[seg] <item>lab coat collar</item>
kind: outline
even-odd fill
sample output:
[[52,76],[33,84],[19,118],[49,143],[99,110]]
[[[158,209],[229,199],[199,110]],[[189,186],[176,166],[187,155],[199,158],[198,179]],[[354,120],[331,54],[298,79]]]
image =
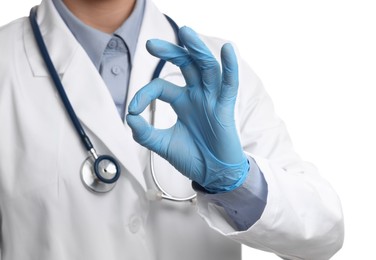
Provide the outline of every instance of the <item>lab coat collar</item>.
[[[145,47],[147,40],[155,38],[162,39],[176,43],[177,39],[171,26],[164,16],[150,0],[146,0],[144,18],[141,27],[135,54],[135,61],[132,67],[132,72],[130,82],[130,89],[133,89],[127,94],[132,98],[136,90],[147,84],[150,80],[159,60],[148,53]],[[37,20],[45,42],[47,46],[50,46],[49,53],[59,74],[64,75],[74,57],[77,50],[82,48],[79,44],[62,19],[51,1],[47,0],[43,0],[38,9]],[[26,25],[24,33],[24,40],[26,53],[34,76],[38,77],[43,76],[49,76],[34,39],[30,25]],[[173,71],[176,73],[177,69],[167,64],[166,68],[162,71],[161,76]]]
[[[52,1],[47,0],[43,0],[41,4],[39,5],[37,15],[37,21],[52,60],[57,71],[61,76],[68,68],[79,46],[74,37],[66,26],[53,5]],[[29,23],[28,22],[24,28],[24,41],[26,54],[34,76],[37,77],[48,77],[49,75],[36,43]]]

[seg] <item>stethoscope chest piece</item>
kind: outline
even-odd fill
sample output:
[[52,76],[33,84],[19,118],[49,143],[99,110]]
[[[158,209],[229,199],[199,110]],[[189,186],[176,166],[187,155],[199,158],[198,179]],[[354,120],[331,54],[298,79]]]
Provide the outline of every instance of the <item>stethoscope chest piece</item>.
[[81,169],[81,178],[86,188],[87,188],[91,191],[102,193],[110,192],[115,186],[117,181],[120,176],[120,168],[116,160],[109,156],[103,155],[95,159],[90,155],[83,163]]

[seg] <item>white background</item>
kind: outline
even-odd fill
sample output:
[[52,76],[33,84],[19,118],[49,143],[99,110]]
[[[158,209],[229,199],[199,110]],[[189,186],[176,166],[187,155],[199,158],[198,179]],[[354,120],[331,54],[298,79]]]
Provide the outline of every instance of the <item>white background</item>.
[[[345,217],[346,235],[344,247],[333,259],[376,259],[376,254],[374,249],[376,226],[376,190],[375,186],[376,162],[376,21],[376,3],[371,0],[317,0],[313,1],[295,0],[265,0],[261,1],[227,0],[155,0],[160,9],[171,16],[180,25],[188,25],[201,33],[230,39],[236,43],[242,55],[261,78],[267,90],[274,100],[277,112],[285,120],[296,149],[305,160],[314,162],[324,176],[330,181],[342,200]],[[39,3],[39,0],[3,0],[0,6],[0,25],[21,16],[27,15],[30,7]],[[245,259],[278,259],[273,255],[244,248],[243,255]]]

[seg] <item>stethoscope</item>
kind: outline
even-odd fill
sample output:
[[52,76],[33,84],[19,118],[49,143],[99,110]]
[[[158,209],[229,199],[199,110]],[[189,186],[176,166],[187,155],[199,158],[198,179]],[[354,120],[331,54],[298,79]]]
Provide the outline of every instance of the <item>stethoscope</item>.
[[[85,187],[94,192],[103,193],[111,191],[114,187],[121,174],[121,168],[117,160],[113,157],[109,155],[98,155],[90,139],[85,132],[68,98],[61,81],[51,59],[44,41],[36,19],[37,15],[37,5],[31,9],[29,18],[33,32],[35,38],[42,57],[44,61],[67,113],[82,143],[89,155],[82,164],[81,171],[81,178]],[[150,169],[152,178],[158,190],[157,192],[153,192],[148,191],[148,195],[149,199],[157,200],[164,199],[177,202],[194,201],[196,197],[196,194],[181,198],[172,195],[162,188],[156,177],[154,166],[154,153],[150,150]],[[160,60],[152,76],[152,80],[158,78],[166,62],[165,60]],[[165,16],[171,25],[176,35],[179,29],[176,23],[170,17]],[[155,100],[151,105],[151,124],[154,125],[155,121]],[[182,45],[179,39],[179,45]]]

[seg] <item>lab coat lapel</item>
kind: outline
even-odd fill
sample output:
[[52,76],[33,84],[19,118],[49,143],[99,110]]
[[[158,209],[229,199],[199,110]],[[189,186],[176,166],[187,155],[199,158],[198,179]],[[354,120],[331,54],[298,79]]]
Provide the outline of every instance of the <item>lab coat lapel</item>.
[[[80,49],[76,53],[69,67],[65,73],[62,80],[64,86],[66,86],[66,91],[79,118],[89,131],[89,135],[95,135],[115,156],[123,165],[127,170],[126,174],[130,173],[145,187],[144,179],[142,174],[141,163],[141,159],[137,157],[139,148],[138,144],[133,140],[131,132],[127,130],[127,128],[119,116],[111,96],[101,77],[92,63],[84,51]],[[101,151],[96,152],[101,153]]]
[[[56,11],[51,1],[43,1],[38,10],[38,21],[43,34],[52,59],[58,72],[61,76],[63,85],[73,107],[79,119],[86,130],[88,135],[92,137],[94,145],[98,140],[103,143],[127,170],[126,174],[131,173],[145,189],[146,187],[145,181],[143,177],[141,163],[136,151],[141,148],[133,139],[130,131],[120,118],[110,95],[102,79],[86,53],[77,42]],[[30,64],[36,77],[45,76],[49,76],[34,42],[29,29],[25,38],[25,45]],[[100,154],[102,151],[96,151]],[[98,139],[93,138],[95,135]]]

